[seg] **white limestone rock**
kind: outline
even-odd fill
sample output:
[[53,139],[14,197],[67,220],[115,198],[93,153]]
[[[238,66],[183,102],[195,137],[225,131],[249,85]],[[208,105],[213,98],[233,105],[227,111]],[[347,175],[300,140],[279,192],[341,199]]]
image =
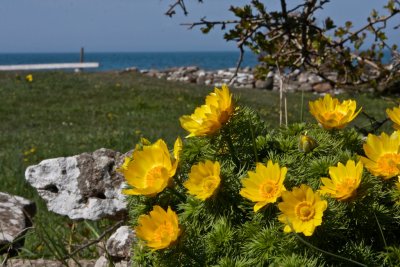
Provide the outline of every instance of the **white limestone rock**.
[[7,193],[0,192],[0,249],[3,248],[7,249],[9,247],[6,245],[11,245],[13,250],[23,245],[23,241],[22,237],[30,226],[32,226],[32,218],[36,212],[36,207],[35,203],[28,200],[24,198],[17,196],[11,195]]
[[135,234],[132,228],[133,227],[126,226],[122,226],[117,229],[115,233],[110,236],[106,243],[106,249],[108,254],[114,258],[129,259],[131,256],[131,251],[132,243],[134,242],[135,238]]
[[85,153],[70,157],[63,157],[52,159],[47,159],[36,165],[28,167],[25,173],[26,180],[37,190],[39,194],[46,202],[48,209],[58,214],[65,215],[72,219],[78,220],[81,219],[98,220],[102,218],[119,219],[125,217],[127,212],[125,198],[121,193],[121,189],[123,185],[123,176],[116,171],[117,167],[121,165],[123,158],[123,154],[111,150],[102,148],[92,153]]

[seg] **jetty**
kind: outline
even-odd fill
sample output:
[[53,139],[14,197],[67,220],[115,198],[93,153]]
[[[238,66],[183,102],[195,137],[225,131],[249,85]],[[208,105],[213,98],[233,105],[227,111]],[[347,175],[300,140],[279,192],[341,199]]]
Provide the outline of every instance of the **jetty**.
[[96,62],[82,62],[80,63],[62,63],[40,64],[30,64],[8,65],[0,65],[0,71],[21,71],[40,70],[49,70],[70,69],[78,69],[93,68],[98,68],[100,63]]
[[74,69],[76,71],[80,71],[87,68],[97,68],[101,65],[97,62],[84,62],[84,47],[80,47],[80,62],[74,63],[56,63],[34,64],[27,64],[5,65],[0,65],[0,71],[23,71],[48,70]]

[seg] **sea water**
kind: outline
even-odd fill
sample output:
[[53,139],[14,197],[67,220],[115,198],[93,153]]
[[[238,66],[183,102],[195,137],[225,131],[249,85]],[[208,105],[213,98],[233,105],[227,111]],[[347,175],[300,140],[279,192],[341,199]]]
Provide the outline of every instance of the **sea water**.
[[[100,67],[95,71],[122,70],[131,67],[136,67],[140,69],[164,69],[173,67],[190,66],[197,66],[203,69],[210,70],[214,70],[235,67],[239,56],[239,52],[234,51],[230,52],[127,52],[123,53],[119,52],[95,53],[84,53],[84,62],[100,62]],[[58,63],[77,63],[80,59],[79,53],[16,53],[4,54],[0,53],[0,65],[33,64]],[[254,67],[257,63],[257,57],[250,52],[246,52],[242,65],[244,67]]]
[[[239,51],[232,51],[228,52],[115,52],[97,53],[89,52],[84,54],[84,62],[96,62],[100,63],[100,67],[92,70],[98,71],[122,70],[126,68],[133,67],[140,69],[164,69],[173,67],[190,66],[197,66],[203,69],[212,70],[225,69],[235,67],[237,63],[239,55]],[[10,54],[0,53],[0,65],[33,64],[58,63],[77,63],[80,59],[79,53],[8,53]],[[245,52],[244,58],[241,67],[254,67],[257,63],[257,56],[249,52]],[[390,53],[386,52],[384,57],[383,62],[387,64],[390,60]]]

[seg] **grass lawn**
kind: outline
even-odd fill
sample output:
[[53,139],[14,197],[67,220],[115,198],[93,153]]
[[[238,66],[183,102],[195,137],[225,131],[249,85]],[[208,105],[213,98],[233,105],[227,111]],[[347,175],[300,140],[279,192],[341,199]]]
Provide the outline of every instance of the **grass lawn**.
[[[56,73],[33,73],[33,83],[27,83],[24,78],[25,73],[19,77],[14,73],[0,73],[0,191],[22,196],[35,201],[38,206],[38,212],[34,219],[34,228],[29,233],[21,256],[30,258],[49,257],[61,258],[89,239],[94,239],[113,223],[105,220],[98,222],[74,222],[65,218],[48,212],[44,204],[33,189],[25,182],[24,173],[27,166],[39,163],[42,159],[74,155],[84,152],[90,152],[102,147],[124,152],[132,149],[139,138],[143,136],[153,141],[159,138],[164,138],[171,147],[177,135],[186,136],[177,119],[182,115],[191,113],[196,107],[204,102],[204,97],[214,88],[147,78],[139,74],[95,73]],[[252,107],[274,128],[279,124],[279,94],[275,92],[247,89],[231,89],[239,99],[239,103]],[[379,120],[385,119],[385,108],[394,106],[395,102],[389,98],[384,99],[370,95],[357,94],[338,96],[342,99],[352,98],[357,100],[357,104],[369,115]],[[288,94],[288,123],[300,121],[301,94]],[[305,93],[304,117],[306,121],[314,121],[308,112],[308,101],[320,96]],[[77,257],[96,257],[98,253],[94,246],[80,252]],[[364,126],[370,124],[364,115],[360,115],[353,124]],[[391,123],[387,122],[382,129],[391,131]]]

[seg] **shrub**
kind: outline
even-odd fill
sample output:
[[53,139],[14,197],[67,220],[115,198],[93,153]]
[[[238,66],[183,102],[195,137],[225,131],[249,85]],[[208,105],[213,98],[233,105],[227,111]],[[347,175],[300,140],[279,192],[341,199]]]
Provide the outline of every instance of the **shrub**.
[[[205,104],[195,110],[194,114],[180,119],[185,128],[190,130],[190,136],[182,143],[178,140],[174,149],[173,163],[168,162],[171,157],[168,152],[151,153],[161,141],[152,144],[146,140],[139,144],[131,157],[127,158],[122,168],[128,183],[137,187],[124,191],[136,193],[129,196],[130,219],[139,233],[140,240],[134,245],[133,261],[135,266],[321,266],[327,265],[344,266],[358,265],[387,266],[400,264],[399,250],[400,230],[400,182],[396,181],[400,171],[400,137],[397,131],[390,135],[383,133],[379,136],[369,134],[366,140],[353,128],[342,128],[355,117],[355,102],[347,106],[332,98],[320,112],[318,122],[330,124],[329,130],[314,124],[299,123],[276,129],[270,129],[253,110],[236,104],[226,86],[207,95]],[[153,187],[162,188],[160,192],[150,194],[138,194],[140,187],[146,188]],[[158,182],[163,183],[172,176],[165,188],[156,186]],[[176,172],[167,172],[172,165],[177,164]],[[333,120],[340,121],[340,125],[328,122]],[[139,161],[147,164],[135,164]]]

